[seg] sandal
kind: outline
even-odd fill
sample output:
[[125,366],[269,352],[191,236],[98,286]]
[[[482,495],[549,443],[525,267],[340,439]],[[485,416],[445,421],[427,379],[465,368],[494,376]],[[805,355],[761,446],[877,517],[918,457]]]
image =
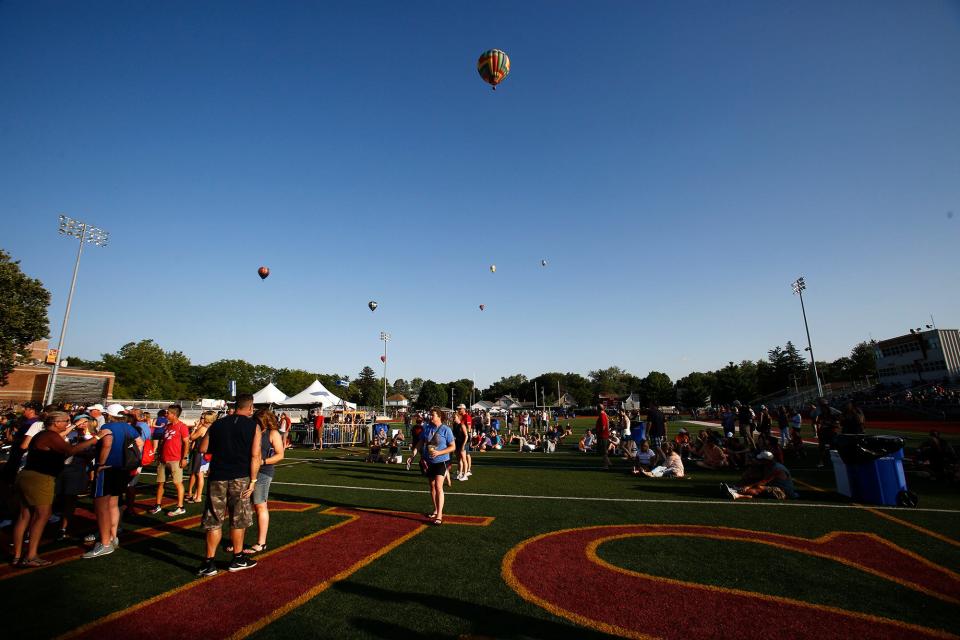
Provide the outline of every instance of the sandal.
[[253,555],[261,553],[267,549],[267,543],[261,544],[257,543],[243,550],[243,554],[248,555]]
[[10,561],[10,566],[14,566],[14,567],[19,565],[21,559],[18,557],[13,557]]
[[442,518],[434,518],[431,524],[434,526],[438,526],[442,525]]
[[48,566],[52,564],[52,562],[45,560],[41,558],[37,557],[37,558],[30,559],[22,561],[18,566],[22,568],[31,568],[44,567]]

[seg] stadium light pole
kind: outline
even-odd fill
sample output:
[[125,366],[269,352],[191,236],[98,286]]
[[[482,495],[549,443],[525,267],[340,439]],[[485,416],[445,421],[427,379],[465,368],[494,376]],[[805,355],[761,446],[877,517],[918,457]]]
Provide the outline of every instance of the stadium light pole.
[[823,392],[821,383],[815,361],[809,329],[805,312],[805,307],[803,301],[802,293],[806,288],[804,277],[800,277],[792,283],[793,293],[799,296],[802,310],[808,344],[808,350],[810,354],[811,362],[817,388],[818,397],[823,397]]
[[383,376],[384,380],[383,385],[383,415],[386,416],[387,380],[386,374],[387,370],[387,344],[391,338],[391,334],[381,331],[380,334],[380,338],[384,343],[383,370]]
[[79,239],[78,249],[58,345],[57,357],[50,378],[47,395],[44,401],[46,405],[53,402],[57,378],[63,354],[63,350],[77,277],[84,244],[86,242],[102,247],[108,244],[109,232],[84,222],[60,214],[59,219],[59,234]]

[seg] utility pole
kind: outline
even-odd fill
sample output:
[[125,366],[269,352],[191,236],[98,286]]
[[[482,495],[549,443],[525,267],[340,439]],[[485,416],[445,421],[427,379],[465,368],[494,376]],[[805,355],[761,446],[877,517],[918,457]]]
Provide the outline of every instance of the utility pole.
[[802,310],[808,344],[808,350],[810,354],[811,363],[817,388],[818,397],[823,397],[823,392],[821,383],[815,361],[805,309],[802,293],[806,288],[805,279],[802,276],[792,283],[793,293],[799,296]]
[[387,389],[387,345],[391,338],[391,334],[381,331],[380,334],[380,339],[384,342],[383,369],[383,416],[387,415],[386,407]]
[[79,240],[78,250],[69,291],[65,313],[58,344],[57,357],[50,378],[45,404],[49,404],[53,402],[57,378],[62,357],[69,317],[84,243],[88,242],[101,247],[108,245],[109,233],[104,230],[60,214],[59,221],[59,234],[73,237]]

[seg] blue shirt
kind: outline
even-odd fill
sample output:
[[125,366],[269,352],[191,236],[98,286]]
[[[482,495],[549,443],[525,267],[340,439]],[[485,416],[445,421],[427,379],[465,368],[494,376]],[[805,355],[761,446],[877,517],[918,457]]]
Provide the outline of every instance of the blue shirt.
[[123,422],[109,422],[104,424],[101,430],[107,430],[111,432],[113,436],[110,451],[106,460],[106,465],[113,467],[122,467],[124,460],[123,450],[125,438],[129,437],[134,439],[142,437],[139,431],[130,424]]
[[136,426],[140,432],[140,436],[144,442],[151,440],[151,430],[147,422],[138,422]]
[[441,455],[431,458],[427,452],[427,447],[432,444],[432,440],[437,433],[437,444],[433,445],[437,450],[443,450],[454,444],[454,436],[452,430],[447,426],[442,424],[437,428],[431,423],[425,427],[421,440],[423,444],[423,455],[429,462],[434,463],[446,462],[451,459],[449,453]]

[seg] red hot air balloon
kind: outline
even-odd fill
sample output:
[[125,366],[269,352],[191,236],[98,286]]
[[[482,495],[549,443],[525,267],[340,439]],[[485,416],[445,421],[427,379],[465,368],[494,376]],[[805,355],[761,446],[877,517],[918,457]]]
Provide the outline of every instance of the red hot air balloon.
[[270,271],[267,267],[263,266],[261,266],[258,270],[258,274],[261,279],[265,279],[269,276],[270,272]]
[[386,362],[386,356],[382,355],[380,358],[381,362],[385,364]]

